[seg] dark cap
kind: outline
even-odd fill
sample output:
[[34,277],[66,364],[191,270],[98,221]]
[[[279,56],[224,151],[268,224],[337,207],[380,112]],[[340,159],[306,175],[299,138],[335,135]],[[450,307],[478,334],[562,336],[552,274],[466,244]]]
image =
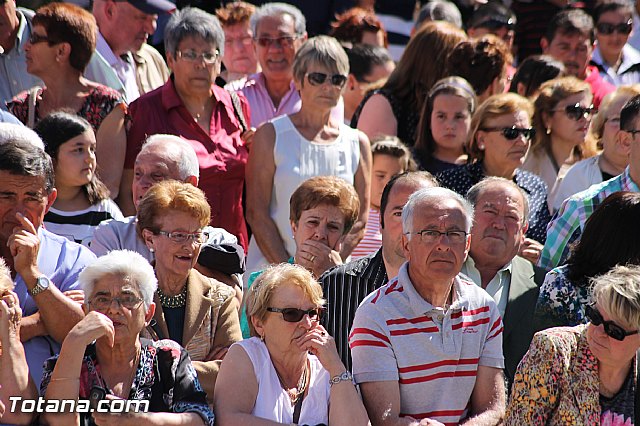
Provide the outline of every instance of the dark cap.
[[176,9],[176,5],[172,1],[166,0],[115,0],[118,1],[126,1],[133,6],[139,10],[146,14],[161,14],[170,12]]
[[244,249],[240,245],[228,243],[218,244],[209,244],[203,244],[197,262],[201,265],[209,269],[218,271],[228,275],[245,273],[245,262]]

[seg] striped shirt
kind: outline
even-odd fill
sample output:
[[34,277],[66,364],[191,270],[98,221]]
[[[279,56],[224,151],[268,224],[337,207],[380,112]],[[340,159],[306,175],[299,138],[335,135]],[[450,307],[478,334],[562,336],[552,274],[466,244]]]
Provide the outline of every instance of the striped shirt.
[[380,381],[398,381],[400,392],[400,417],[409,416],[418,419],[429,418],[437,420],[447,425],[457,425],[467,416],[470,408],[470,399],[475,385],[478,365],[503,369],[502,335],[503,325],[496,304],[486,292],[462,275],[458,275],[454,280],[454,303],[445,313],[423,299],[411,283],[406,262],[401,268],[397,277],[367,297],[356,313],[350,337],[350,345],[352,352],[354,377],[357,383]]
[[351,254],[351,259],[355,260],[376,252],[382,245],[382,237],[380,225],[380,212],[376,209],[370,208],[367,222],[365,230],[365,234],[363,238],[355,248]]
[[550,270],[566,263],[569,253],[569,247],[571,243],[579,239],[581,235],[587,220],[605,198],[613,193],[621,191],[640,192],[640,188],[632,179],[629,173],[629,166],[622,174],[608,181],[593,185],[589,188],[576,194],[564,201],[559,210],[554,216],[547,229],[547,238],[537,266]]
[[326,301],[326,311],[322,319],[322,324],[330,335],[334,337],[338,352],[346,368],[351,370],[351,358],[349,348],[349,331],[352,325],[356,311],[361,302],[372,292],[379,288],[388,281],[382,254],[382,248],[376,253],[337,267],[330,270],[321,276],[320,281]]

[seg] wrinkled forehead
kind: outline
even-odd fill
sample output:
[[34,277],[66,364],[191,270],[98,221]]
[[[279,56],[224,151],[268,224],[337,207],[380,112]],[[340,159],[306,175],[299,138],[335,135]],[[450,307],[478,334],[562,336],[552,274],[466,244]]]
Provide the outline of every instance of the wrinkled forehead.
[[420,203],[415,206],[413,219],[414,225],[414,229],[418,226],[429,226],[433,225],[437,226],[444,223],[448,227],[458,227],[464,230],[466,223],[466,217],[464,208],[459,202],[453,199],[447,198],[445,199],[436,199],[426,200]]
[[481,208],[492,207],[498,209],[515,209],[522,213],[524,209],[524,201],[521,193],[513,188],[507,187],[500,187],[498,188],[490,188],[481,193],[478,197],[475,208]]

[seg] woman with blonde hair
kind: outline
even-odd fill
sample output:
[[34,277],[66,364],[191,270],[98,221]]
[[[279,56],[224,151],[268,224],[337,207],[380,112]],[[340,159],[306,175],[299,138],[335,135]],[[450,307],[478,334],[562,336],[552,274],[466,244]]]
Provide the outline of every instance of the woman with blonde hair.
[[564,176],[559,176],[552,191],[554,197],[548,201],[554,212],[558,210],[565,199],[593,185],[610,179],[622,173],[629,163],[629,146],[616,138],[620,127],[620,111],[627,101],[640,93],[640,85],[633,86],[621,86],[605,97],[600,105],[598,113],[593,117],[588,137],[591,144],[595,143],[601,151],[598,155],[579,161],[570,168]]
[[551,191],[559,174],[563,175],[570,166],[583,159],[591,157],[597,153],[594,144],[587,143],[587,136],[592,116],[595,111],[592,94],[589,84],[574,77],[563,77],[545,82],[540,88],[540,92],[534,103],[533,127],[537,130],[536,135],[526,159],[523,168],[541,177]]
[[456,45],[467,38],[463,30],[446,22],[429,22],[412,37],[394,71],[381,89],[369,93],[354,114],[351,125],[361,130],[371,138],[381,135],[397,136],[411,148],[415,142],[418,123],[424,102],[429,91],[437,81],[447,76],[446,59]]

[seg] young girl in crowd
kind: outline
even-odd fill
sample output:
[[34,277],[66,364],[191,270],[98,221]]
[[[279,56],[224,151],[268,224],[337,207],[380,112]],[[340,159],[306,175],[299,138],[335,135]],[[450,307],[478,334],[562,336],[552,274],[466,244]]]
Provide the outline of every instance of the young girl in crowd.
[[414,157],[420,170],[425,170],[435,175],[465,162],[466,158],[464,147],[470,128],[471,118],[476,106],[476,98],[474,90],[467,81],[460,77],[447,77],[437,82],[429,93],[423,109],[418,127],[418,135],[414,151]]
[[57,198],[44,218],[45,227],[52,232],[88,246],[92,238],[95,228],[101,221],[114,218],[123,220],[123,216],[116,204],[109,197],[109,191],[96,175],[96,138],[91,126],[86,120],[78,116],[62,112],[54,112],[38,122],[34,130],[40,135],[45,145],[45,150],[52,158],[55,174],[55,186],[57,190]]
[[382,236],[380,228],[380,205],[382,193],[386,185],[393,176],[416,168],[409,149],[396,137],[392,136],[379,137],[372,147],[373,164],[371,174],[371,197],[369,214],[364,237],[353,251],[351,255],[352,259],[357,259],[376,252],[382,246]]

